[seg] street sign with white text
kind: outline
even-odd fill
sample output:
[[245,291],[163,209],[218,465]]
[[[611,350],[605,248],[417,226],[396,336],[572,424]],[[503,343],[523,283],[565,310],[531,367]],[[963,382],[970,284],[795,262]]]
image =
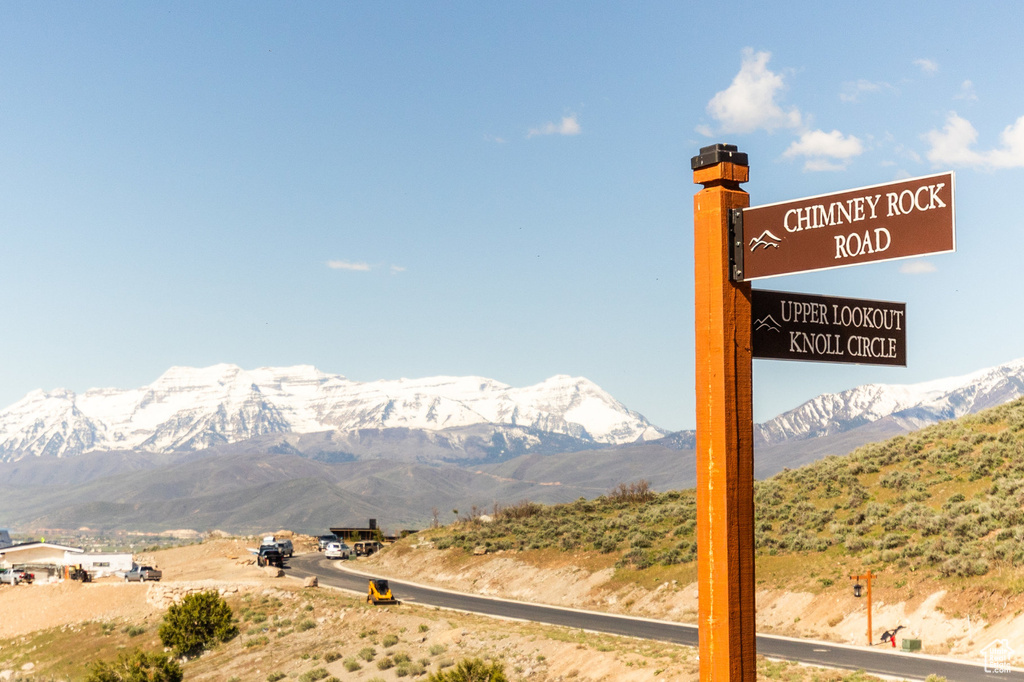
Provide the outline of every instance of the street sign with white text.
[[799,273],[955,250],[954,173],[941,174],[734,211],[732,250],[732,280],[747,281],[779,275]]
[[754,358],[897,366],[906,366],[906,304],[899,303],[754,289],[752,293],[752,349]]

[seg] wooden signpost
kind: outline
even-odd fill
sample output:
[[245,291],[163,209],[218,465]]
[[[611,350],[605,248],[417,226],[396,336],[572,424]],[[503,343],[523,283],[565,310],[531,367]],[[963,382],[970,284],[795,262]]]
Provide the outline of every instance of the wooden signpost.
[[751,285],[730,281],[730,210],[749,206],[749,196],[738,186],[749,179],[746,155],[735,152],[735,147],[706,148],[694,161],[694,182],[705,186],[694,197],[697,429],[697,515],[700,677],[702,681],[755,681],[754,537],[751,309]]
[[[700,679],[704,682],[755,682],[755,650],[752,361],[754,357],[906,365],[905,332],[906,311],[904,304],[752,290],[748,280],[954,250],[953,177],[950,173],[749,209],[749,195],[739,187],[749,179],[748,159],[734,145],[705,146],[691,162],[695,183],[703,186],[694,196],[696,447]],[[780,336],[765,342],[761,334]]]

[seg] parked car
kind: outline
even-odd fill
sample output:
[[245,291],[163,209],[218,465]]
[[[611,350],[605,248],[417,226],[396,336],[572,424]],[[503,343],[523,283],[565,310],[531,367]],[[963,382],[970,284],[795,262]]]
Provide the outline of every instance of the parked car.
[[134,566],[131,570],[125,573],[125,581],[129,582],[133,581],[144,582],[148,580],[153,581],[159,581],[162,577],[162,572],[158,569],[148,566]]
[[355,543],[355,556],[369,556],[380,550],[382,546],[380,542],[376,541],[363,541]]
[[4,569],[0,571],[0,584],[5,584],[16,585],[21,581],[19,572],[12,569]]
[[344,543],[334,542],[328,544],[324,556],[328,559],[349,559],[352,551],[350,547]]
[[332,543],[339,543],[337,536],[331,534],[329,535],[322,535],[318,536],[318,542],[319,546],[318,549],[322,551],[326,550],[327,546]]

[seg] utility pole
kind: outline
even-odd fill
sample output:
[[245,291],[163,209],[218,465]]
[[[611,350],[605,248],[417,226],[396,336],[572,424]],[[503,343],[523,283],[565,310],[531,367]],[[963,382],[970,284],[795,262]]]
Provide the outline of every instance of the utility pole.
[[756,635],[755,631],[751,302],[750,284],[732,281],[730,210],[749,207],[749,195],[739,187],[750,178],[746,154],[738,152],[735,146],[721,144],[703,148],[691,162],[695,183],[704,186],[694,197],[697,469],[697,513],[700,681],[705,682],[754,682],[756,673]]

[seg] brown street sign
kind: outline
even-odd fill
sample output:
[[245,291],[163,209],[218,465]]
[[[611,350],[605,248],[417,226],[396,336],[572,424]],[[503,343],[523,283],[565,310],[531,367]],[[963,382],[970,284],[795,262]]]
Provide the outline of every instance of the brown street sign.
[[746,281],[779,275],[799,273],[955,250],[954,173],[935,175],[734,211],[732,280]]
[[810,361],[836,363],[906,366],[906,304],[899,303],[752,289],[752,345],[754,358]]

